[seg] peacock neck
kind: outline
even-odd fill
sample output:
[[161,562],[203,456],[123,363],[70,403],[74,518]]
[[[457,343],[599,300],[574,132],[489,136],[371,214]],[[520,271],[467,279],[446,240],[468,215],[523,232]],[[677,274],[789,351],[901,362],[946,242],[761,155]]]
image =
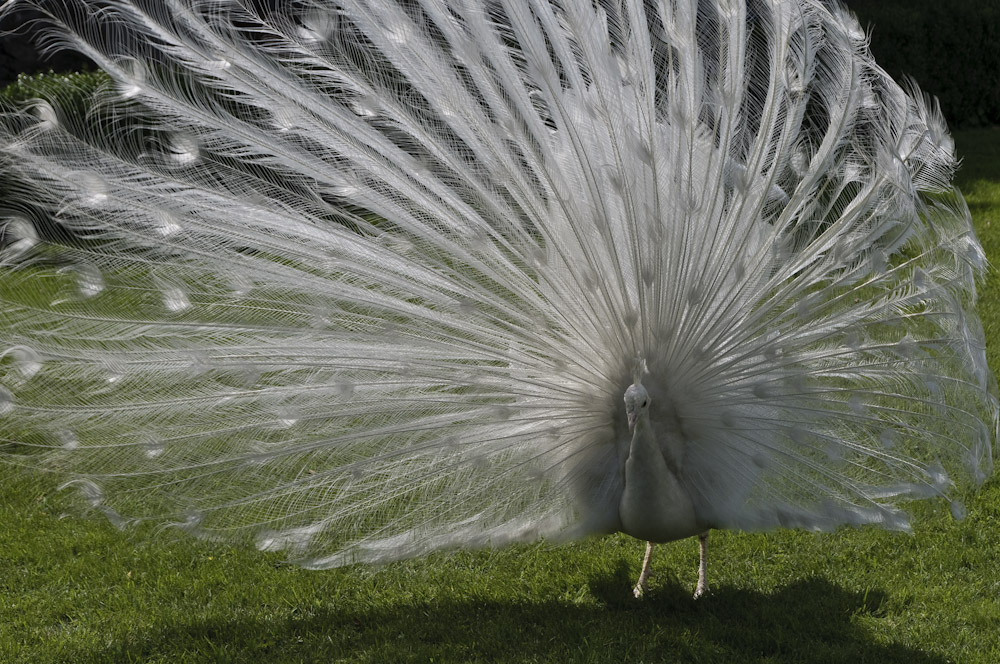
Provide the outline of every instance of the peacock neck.
[[665,542],[697,534],[704,529],[699,527],[691,500],[675,474],[668,464],[648,416],[644,415],[638,418],[633,431],[624,470],[624,487],[619,506],[619,514],[623,532],[638,538],[656,542]]

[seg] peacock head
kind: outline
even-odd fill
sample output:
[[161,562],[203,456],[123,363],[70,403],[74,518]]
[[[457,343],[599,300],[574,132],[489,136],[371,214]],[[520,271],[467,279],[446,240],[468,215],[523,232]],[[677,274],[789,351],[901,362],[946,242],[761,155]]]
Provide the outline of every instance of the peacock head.
[[629,432],[633,430],[640,416],[644,414],[649,408],[650,400],[649,394],[643,385],[639,382],[635,382],[627,388],[624,394],[624,399],[628,423]]

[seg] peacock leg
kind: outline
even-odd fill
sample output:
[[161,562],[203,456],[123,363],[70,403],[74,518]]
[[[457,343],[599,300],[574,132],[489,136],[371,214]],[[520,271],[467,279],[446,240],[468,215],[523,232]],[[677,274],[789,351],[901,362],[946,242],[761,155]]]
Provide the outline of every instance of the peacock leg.
[[647,542],[642,568],[638,581],[633,590],[633,593],[636,598],[641,598],[644,592],[650,574],[651,560],[654,544],[651,542]]
[[699,542],[699,563],[698,580],[694,595],[695,599],[701,597],[709,592],[707,581],[707,554],[708,530],[698,536]]

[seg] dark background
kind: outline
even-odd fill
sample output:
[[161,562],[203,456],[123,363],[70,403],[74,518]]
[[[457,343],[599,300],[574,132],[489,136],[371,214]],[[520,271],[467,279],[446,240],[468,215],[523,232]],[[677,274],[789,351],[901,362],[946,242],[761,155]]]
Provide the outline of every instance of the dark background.
[[[848,0],[847,4],[858,16],[861,23],[871,34],[871,47],[877,61],[896,79],[908,76],[919,82],[921,88],[939,99],[944,114],[952,127],[970,127],[1000,124],[1000,0]],[[0,87],[14,80],[19,72],[32,73],[43,71],[78,71],[89,66],[86,60],[69,53],[61,53],[41,59],[23,28],[0,38]],[[0,27],[10,31],[30,21],[30,12],[20,11],[12,14]]]

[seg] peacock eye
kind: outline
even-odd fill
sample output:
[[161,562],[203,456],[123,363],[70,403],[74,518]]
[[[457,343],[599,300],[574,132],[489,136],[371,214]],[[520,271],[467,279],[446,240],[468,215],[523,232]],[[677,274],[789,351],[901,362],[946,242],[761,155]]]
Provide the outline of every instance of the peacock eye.
[[644,408],[648,406],[648,400],[644,400],[641,406],[642,407]]

